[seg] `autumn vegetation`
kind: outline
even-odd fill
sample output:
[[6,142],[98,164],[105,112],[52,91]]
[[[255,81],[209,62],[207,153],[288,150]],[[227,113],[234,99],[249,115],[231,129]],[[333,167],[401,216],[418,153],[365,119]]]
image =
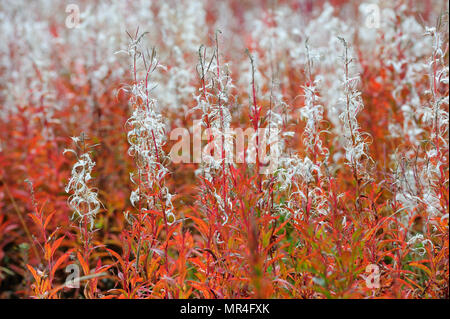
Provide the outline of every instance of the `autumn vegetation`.
[[[313,1],[305,0],[220,1],[198,0],[164,1],[73,1],[80,9],[79,26],[67,27],[66,18],[71,18],[64,1],[4,1],[0,2],[0,209],[0,298],[297,298],[449,298],[449,87],[448,4],[444,1],[375,1],[377,5],[351,0]],[[169,137],[174,128],[186,128],[192,136],[194,121],[219,135],[217,148],[203,153],[202,162],[175,163],[170,151],[177,142]],[[270,173],[259,173],[267,164],[260,156],[262,142],[271,136],[248,135],[241,163],[226,161],[226,153],[234,148],[224,129],[237,127],[277,131],[278,142],[271,150],[278,160]],[[66,284],[73,269],[79,269],[78,289]],[[213,139],[207,135],[200,145],[201,150]],[[191,140],[191,153],[199,151]]]

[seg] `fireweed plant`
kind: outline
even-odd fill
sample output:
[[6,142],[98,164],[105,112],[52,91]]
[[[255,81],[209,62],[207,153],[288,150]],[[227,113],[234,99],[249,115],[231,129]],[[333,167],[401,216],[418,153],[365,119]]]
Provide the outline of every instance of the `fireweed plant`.
[[0,3],[0,162],[0,298],[410,298],[448,298],[449,218],[449,63],[448,4],[440,1],[379,1],[375,6],[357,1],[261,1],[257,2],[192,0],[140,2],[79,2],[79,20],[65,11],[63,3],[41,0],[32,3],[14,0]]

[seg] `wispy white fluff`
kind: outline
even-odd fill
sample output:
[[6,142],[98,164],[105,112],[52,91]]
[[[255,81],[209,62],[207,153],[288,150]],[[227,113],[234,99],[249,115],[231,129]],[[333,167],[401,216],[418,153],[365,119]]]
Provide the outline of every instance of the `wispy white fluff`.
[[[146,51],[143,47],[141,42],[143,34],[135,39],[131,39],[128,48],[125,52],[129,55],[132,64],[133,72],[136,65],[136,81],[131,87],[127,89],[131,95],[130,102],[132,109],[132,113],[126,124],[128,128],[127,138],[130,145],[127,153],[134,158],[138,171],[130,173],[130,180],[138,187],[130,194],[130,201],[134,207],[139,208],[142,202],[150,209],[163,209],[170,224],[175,222],[176,218],[173,212],[174,208],[172,202],[173,195],[169,192],[164,180],[169,171],[165,165],[168,158],[163,150],[166,138],[165,131],[165,126],[162,116],[158,110],[157,101],[151,97],[152,92],[148,82],[137,77],[140,76],[147,78],[147,72],[149,72],[148,77],[152,79],[151,76],[158,65],[156,58],[153,53],[147,57],[146,63],[142,59],[140,64],[135,63]],[[142,71],[142,67],[146,67],[145,72]],[[155,189],[159,195],[154,195]],[[153,65],[152,69],[149,65]]]
[[[73,209],[75,214],[80,218],[80,224],[86,218],[90,225],[91,229],[93,228],[96,215],[100,209],[101,203],[98,198],[97,190],[89,186],[89,183],[92,178],[92,171],[95,165],[90,156],[89,152],[86,152],[78,156],[76,151],[72,149],[65,149],[63,153],[71,152],[77,155],[77,160],[72,169],[71,176],[65,188],[66,193],[72,193],[68,200],[69,206]],[[80,142],[79,138],[74,137],[73,140],[76,145]]]

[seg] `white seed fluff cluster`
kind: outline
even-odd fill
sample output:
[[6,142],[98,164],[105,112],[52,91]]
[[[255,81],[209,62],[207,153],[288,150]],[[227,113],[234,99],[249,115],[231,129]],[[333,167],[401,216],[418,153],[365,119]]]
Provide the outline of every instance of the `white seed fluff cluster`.
[[[223,161],[230,163],[233,151],[233,137],[230,131],[232,116],[230,112],[230,92],[234,86],[232,80],[229,67],[227,63],[219,66],[217,64],[216,50],[210,58],[211,62],[207,68],[206,64],[210,61],[205,61],[205,57],[202,57],[203,47],[202,45],[199,50],[200,60],[199,73],[204,82],[204,87],[200,88],[198,94],[193,96],[197,104],[191,111],[201,110],[202,121],[201,123],[204,128],[208,128],[209,122],[209,130],[208,134],[212,136],[211,141],[205,150],[209,150],[214,149],[214,156],[207,152],[202,152],[202,164],[200,168],[196,173],[201,174],[207,179],[211,181],[213,176],[218,174],[223,167]],[[222,159],[222,148],[224,152]],[[219,67],[219,73],[216,72]]]
[[344,139],[343,143],[345,151],[345,155],[348,165],[355,168],[358,174],[362,174],[363,176],[367,173],[365,170],[366,168],[364,164],[368,160],[372,161],[370,156],[368,153],[368,142],[364,132],[361,132],[357,117],[358,113],[363,109],[364,105],[362,100],[361,93],[357,88],[357,85],[359,81],[359,75],[350,75],[350,67],[353,60],[349,55],[349,50],[347,42],[342,38],[340,38],[344,46],[344,54],[343,58],[344,62],[344,77],[342,81],[343,93],[339,99],[340,109],[343,110],[339,117],[343,125],[343,135]]
[[[81,224],[85,218],[90,224],[91,229],[93,228],[96,215],[101,207],[101,203],[98,198],[97,190],[93,188],[89,187],[88,183],[92,178],[91,174],[95,164],[91,158],[89,153],[85,152],[78,157],[78,161],[73,166],[70,180],[69,181],[65,188],[66,193],[73,192],[68,201],[69,205],[73,210],[75,214],[77,214],[80,219]],[[72,149],[65,149],[63,153],[71,152],[77,155],[76,151]],[[79,138],[73,138],[75,143],[79,142]]]
[[[148,80],[137,80],[128,91],[131,93],[130,103],[132,107],[132,114],[126,123],[128,127],[127,139],[130,145],[128,152],[130,156],[134,157],[138,170],[135,172],[130,173],[130,178],[133,183],[137,185],[136,189],[131,192],[130,199],[131,204],[135,207],[139,207],[143,199],[148,209],[153,209],[164,210],[168,223],[174,223],[176,219],[173,212],[172,195],[166,186],[164,180],[169,171],[165,166],[165,162],[168,158],[163,150],[166,138],[163,118],[158,109],[157,101],[150,97],[150,90],[148,86]],[[151,72],[143,74],[147,79],[158,65],[153,53],[147,61],[137,64],[136,58],[141,58],[144,51],[140,42],[142,36],[136,39],[132,39],[126,53],[131,57],[133,69],[136,66],[141,68],[140,70],[136,69],[136,75],[142,74],[142,66]],[[151,62],[154,68],[148,68],[146,64]]]

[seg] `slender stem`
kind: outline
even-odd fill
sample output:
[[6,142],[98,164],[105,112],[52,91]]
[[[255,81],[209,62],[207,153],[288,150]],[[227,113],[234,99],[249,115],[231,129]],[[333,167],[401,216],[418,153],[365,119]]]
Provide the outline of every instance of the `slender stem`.
[[29,241],[35,255],[39,260],[41,263],[41,258],[35,245],[32,237],[28,227],[27,226],[22,214],[15,201],[11,193],[7,184],[3,179],[4,178],[0,178],[0,180],[4,186],[6,192],[13,206],[14,210],[16,213]]

